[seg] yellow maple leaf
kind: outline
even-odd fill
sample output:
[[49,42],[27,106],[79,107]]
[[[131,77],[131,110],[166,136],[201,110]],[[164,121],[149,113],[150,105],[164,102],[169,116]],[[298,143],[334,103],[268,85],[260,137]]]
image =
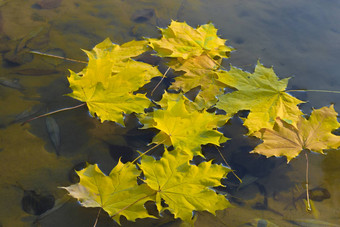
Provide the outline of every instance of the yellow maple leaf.
[[217,101],[216,95],[223,94],[223,84],[216,80],[218,76],[214,73],[220,66],[222,58],[228,58],[230,53],[233,49],[230,47],[225,45],[226,40],[222,39],[217,36],[217,30],[212,23],[205,24],[198,27],[196,29],[183,22],[172,21],[170,25],[165,29],[160,29],[162,33],[162,37],[159,39],[149,39],[150,44],[148,45],[156,51],[158,56],[172,58],[172,60],[168,63],[170,67],[176,71],[181,71],[185,72],[184,74],[175,78],[175,81],[170,88],[187,92],[195,88],[199,87],[200,90],[194,101],[196,108],[200,110],[213,106]]
[[226,40],[222,39],[217,36],[217,30],[212,23],[202,25],[195,29],[188,25],[187,23],[183,22],[172,21],[170,25],[165,29],[160,29],[163,36],[159,39],[149,39],[150,45],[157,53],[161,57],[171,57],[187,59],[191,57],[199,56],[205,52],[207,54],[212,58],[218,56],[222,58],[227,58],[229,53],[234,49],[225,45]]
[[[180,150],[176,149],[170,152],[166,150],[165,151],[162,158],[157,161],[152,157],[148,156],[143,156],[140,166],[146,179],[145,181],[148,186],[157,192],[156,197],[156,204],[159,211],[168,210],[174,214],[175,218],[180,218],[184,221],[193,225],[195,220],[193,220],[193,211],[207,211],[215,215],[216,210],[222,210],[231,206],[225,196],[216,194],[210,187],[214,187],[221,186],[221,179],[231,170],[221,165],[217,165],[210,162],[201,162],[198,166],[189,164],[191,157],[182,153]],[[163,199],[168,206],[164,208],[161,204]]]
[[86,51],[89,58],[88,66],[79,73],[71,71],[68,80],[71,88],[73,92],[67,95],[86,103],[90,112],[93,116],[97,115],[101,121],[110,120],[124,125],[124,118],[123,114],[138,113],[143,113],[145,109],[152,103],[145,95],[133,93],[145,84],[149,82],[152,77],[158,76],[162,75],[157,68],[145,63],[135,61],[130,58],[136,56],[145,51],[145,41],[131,41],[121,46],[113,44],[108,38],[95,47],[92,51]]
[[299,109],[297,105],[303,102],[285,92],[286,87],[288,83],[289,78],[287,78],[280,80],[275,74],[272,68],[267,68],[258,62],[258,63],[253,74],[246,72],[232,66],[229,72],[223,71],[219,73],[219,81],[237,90],[233,92],[224,94],[218,97],[219,100],[216,107],[224,110],[230,114],[234,114],[241,110],[250,110],[250,113],[244,123],[248,128],[250,134],[263,128],[272,128],[275,122],[276,117],[279,117],[286,121],[294,123],[302,113]]
[[129,162],[125,164],[119,161],[117,165],[112,170],[108,176],[103,173],[99,168],[98,165],[89,165],[85,168],[76,172],[80,178],[80,182],[63,188],[67,190],[71,196],[79,200],[81,205],[85,207],[100,207],[108,213],[116,221],[120,224],[120,216],[125,216],[128,220],[133,221],[138,218],[154,217],[147,213],[147,211],[144,207],[144,203],[149,200],[155,200],[154,191],[144,184],[139,186],[136,180],[140,173],[133,164]]
[[168,146],[172,145],[176,148],[180,149],[190,155],[201,155],[201,145],[210,143],[217,145],[226,141],[227,139],[224,135],[215,128],[222,126],[231,117],[228,115],[216,115],[205,111],[199,112],[185,102],[191,102],[182,95],[178,95],[176,100],[174,96],[165,95],[161,101],[163,109],[158,109],[151,113],[149,113],[149,117],[140,120],[144,124],[144,128],[156,128],[161,131],[153,138],[153,143],[160,144],[164,144]]
[[199,110],[211,107],[212,105],[216,104],[217,100],[216,96],[223,94],[225,85],[216,79],[219,77],[216,73],[218,66],[215,61],[205,54],[201,54],[203,55],[185,60],[176,59],[175,63],[170,62],[171,68],[177,71],[184,71],[184,74],[175,78],[175,82],[170,86],[170,89],[181,90],[184,92],[187,92],[196,87],[200,87],[200,90],[198,94],[194,99],[194,103]]

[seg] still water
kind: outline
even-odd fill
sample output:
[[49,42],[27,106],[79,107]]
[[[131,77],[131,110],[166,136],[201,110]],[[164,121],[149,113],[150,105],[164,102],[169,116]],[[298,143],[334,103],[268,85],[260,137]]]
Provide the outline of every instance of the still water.
[[[92,226],[99,210],[82,208],[75,200],[69,198],[60,186],[68,186],[76,181],[72,168],[81,168],[85,162],[98,163],[104,172],[108,172],[116,164],[118,152],[132,155],[133,151],[146,149],[150,135],[139,134],[133,127],[124,129],[111,123],[102,124],[88,116],[86,109],[81,108],[56,114],[49,120],[42,118],[21,126],[20,122],[46,112],[76,105],[80,103],[64,95],[70,92],[67,81],[68,69],[79,72],[85,64],[29,54],[29,49],[64,57],[86,61],[86,56],[80,49],[92,49],[94,45],[109,37],[115,44],[145,37],[159,37],[157,27],[166,27],[172,20],[185,21],[193,27],[212,21],[219,30],[218,34],[223,38],[228,39],[227,44],[237,49],[225,63],[252,71],[258,59],[266,66],[272,66],[279,77],[292,77],[288,88],[299,89],[319,89],[340,91],[339,61],[340,57],[340,0],[289,0],[281,1],[259,0],[103,0],[96,1],[80,0],[0,0],[0,145],[0,227],[35,226]],[[216,217],[205,212],[199,213],[195,226],[256,226],[255,222],[264,219],[279,226],[299,226],[288,220],[307,219],[316,219],[332,223],[340,223],[340,153],[332,150],[327,156],[310,154],[310,188],[322,195],[320,200],[315,199],[313,213],[307,213],[303,201],[306,163],[302,155],[287,165],[285,159],[267,159],[257,155],[248,154],[254,144],[242,136],[243,130],[237,119],[225,128],[224,134],[232,139],[222,150],[233,168],[237,169],[244,180],[242,187],[231,180],[225,183],[230,187],[230,200],[235,207],[217,213]],[[294,93],[299,98],[309,102],[303,105],[304,113],[310,113],[312,107],[318,108],[334,103],[336,111],[340,111],[339,94],[319,93]],[[173,220],[169,214],[159,220],[147,219],[133,223],[122,220],[123,226],[180,226],[179,222]],[[56,124],[59,129],[60,141],[56,143],[51,140],[46,122]],[[97,226],[117,226],[106,214],[102,213]]]

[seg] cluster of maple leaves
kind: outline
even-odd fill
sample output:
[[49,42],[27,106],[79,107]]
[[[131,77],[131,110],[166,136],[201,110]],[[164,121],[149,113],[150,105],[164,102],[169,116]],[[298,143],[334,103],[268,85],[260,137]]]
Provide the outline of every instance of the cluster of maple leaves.
[[[97,45],[90,51],[86,51],[89,59],[87,67],[78,73],[72,72],[68,78],[72,92],[68,95],[86,103],[91,114],[98,117],[101,121],[113,121],[124,125],[124,115],[135,113],[145,128],[155,128],[160,131],[153,139],[153,143],[174,147],[172,151],[165,151],[161,159],[156,161],[152,156],[143,155],[137,170],[135,162],[118,163],[107,177],[96,165],[89,165],[78,173],[81,182],[64,188],[85,207],[100,207],[119,223],[119,219],[122,214],[129,220],[150,217],[144,206],[145,201],[154,201],[160,213],[166,209],[173,213],[175,217],[190,223],[194,222],[192,211],[207,211],[213,213],[226,208],[230,205],[224,196],[216,194],[210,187],[222,186],[220,181],[231,169],[205,161],[198,165],[189,164],[194,155],[201,155],[201,144],[212,144],[219,145],[228,139],[216,129],[222,126],[236,113],[241,110],[250,110],[249,115],[244,119],[244,124],[249,130],[248,135],[259,137],[264,142],[251,151],[268,156],[286,156],[288,161],[299,155],[302,150],[307,149],[322,153],[324,149],[340,147],[340,138],[330,132],[340,126],[337,120],[337,114],[332,106],[314,110],[307,120],[297,106],[303,102],[285,92],[289,78],[279,80],[272,68],[267,68],[258,62],[253,74],[234,67],[227,70],[221,66],[222,58],[228,58],[233,49],[225,44],[226,40],[217,37],[217,29],[210,23],[194,28],[182,22],[173,21],[166,29],[160,29],[163,36],[159,39],[150,39],[128,42],[122,45],[115,45],[108,39]],[[145,94],[135,93],[153,78],[162,76],[157,67],[132,59],[151,49],[160,57],[164,58],[170,68],[179,74],[169,88],[180,93],[164,93],[160,101],[149,100]],[[199,93],[192,99],[186,98],[186,93],[199,86]],[[225,115],[205,111],[213,106],[225,111]],[[143,173],[142,184],[137,184],[137,179]],[[153,111],[147,113],[143,110],[153,106]],[[226,93],[224,88],[230,88],[234,91]],[[163,199],[167,206],[162,206]]]

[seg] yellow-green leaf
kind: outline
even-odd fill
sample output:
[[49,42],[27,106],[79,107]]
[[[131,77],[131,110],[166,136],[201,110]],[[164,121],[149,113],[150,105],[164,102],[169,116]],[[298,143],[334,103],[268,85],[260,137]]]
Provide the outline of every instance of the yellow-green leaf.
[[227,58],[229,54],[233,49],[225,45],[226,40],[222,39],[217,36],[217,30],[212,23],[202,25],[195,29],[188,25],[187,23],[183,22],[172,21],[170,25],[165,29],[160,29],[162,33],[161,39],[149,39],[150,44],[149,45],[156,51],[158,56],[163,57],[171,57],[187,59],[191,57],[199,56],[205,53],[212,58],[218,56],[222,58]]
[[145,63],[135,61],[128,58],[139,54],[144,50],[141,45],[143,42],[137,45],[135,40],[121,46],[113,44],[107,39],[99,44],[91,51],[87,52],[89,59],[88,66],[78,74],[71,71],[69,78],[70,88],[74,91],[68,95],[86,103],[90,112],[93,116],[97,115],[102,121],[108,120],[117,122],[124,125],[123,114],[129,114],[133,112],[138,113],[143,113],[145,109],[152,103],[145,95],[133,93],[145,84],[149,82],[152,77],[158,76],[162,75],[157,68]]
[[275,122],[276,116],[288,122],[296,122],[302,113],[297,106],[299,104],[303,102],[285,92],[286,87],[288,82],[288,78],[280,80],[275,74],[272,68],[265,68],[262,64],[258,63],[253,74],[246,72],[234,67],[231,67],[230,71],[219,73],[219,81],[238,90],[236,91],[222,95],[218,97],[219,100],[216,107],[224,110],[230,114],[234,114],[241,110],[250,110],[250,113],[244,123],[248,128],[250,134],[263,128],[272,128]]
[[[149,156],[143,156],[141,162],[140,166],[145,176],[147,185],[157,192],[156,199],[156,204],[160,212],[167,209],[175,215],[175,218],[180,218],[186,222],[193,223],[193,211],[207,211],[215,215],[215,210],[222,210],[230,206],[230,204],[223,195],[218,195],[210,188],[212,187],[221,186],[221,179],[231,170],[221,165],[216,165],[209,162],[203,162],[197,166],[188,164],[191,158],[192,157],[182,153],[180,150],[176,149],[170,152],[165,151],[162,158],[158,161]],[[161,204],[162,198],[168,206],[163,208]]]
[[119,223],[119,219],[121,215],[125,216],[128,220],[133,221],[138,218],[154,217],[149,215],[144,207],[144,203],[149,200],[155,200],[155,192],[146,185],[145,184],[139,185],[137,183],[137,178],[141,173],[134,165],[129,162],[125,164],[120,162],[114,167],[109,176],[106,175],[99,169],[97,165],[89,165],[84,169],[76,172],[80,178],[80,183],[72,185],[68,187],[64,187],[72,197],[77,198],[83,207],[100,207],[108,213],[113,219]]
[[142,123],[146,122],[143,128],[151,128],[151,127],[159,129],[160,131],[153,139],[153,143],[157,144],[162,143],[168,146],[173,145],[174,147],[182,150],[188,154],[193,155],[201,155],[201,145],[210,143],[217,145],[226,141],[228,139],[216,129],[221,126],[229,119],[229,116],[223,115],[217,115],[203,111],[201,112],[194,110],[184,103],[187,102],[191,102],[182,95],[178,95],[175,101],[173,96],[168,96],[172,99],[167,99],[165,95],[161,101],[163,109],[157,109],[146,118],[147,120],[141,119]]
[[288,161],[296,157],[303,149],[309,150],[323,154],[324,149],[338,148],[340,145],[340,136],[333,135],[331,132],[339,127],[340,125],[337,120],[337,114],[332,106],[329,107],[324,107],[320,109],[314,110],[308,120],[301,116],[299,116],[296,127],[278,118],[276,119],[276,123],[273,129],[261,129],[260,132],[262,136],[263,143],[257,146],[252,152],[262,154],[268,157],[273,156],[286,156]]

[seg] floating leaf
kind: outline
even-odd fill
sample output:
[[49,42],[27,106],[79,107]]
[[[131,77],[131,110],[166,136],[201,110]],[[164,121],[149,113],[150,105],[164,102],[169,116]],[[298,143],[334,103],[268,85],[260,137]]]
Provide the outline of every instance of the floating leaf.
[[305,149],[323,154],[323,149],[338,148],[340,145],[340,137],[333,134],[331,132],[339,127],[340,125],[337,120],[337,114],[334,109],[333,104],[332,106],[314,110],[308,120],[301,116],[300,115],[296,127],[279,118],[276,119],[276,123],[273,129],[261,129],[262,139],[264,142],[256,147],[252,152],[262,154],[268,157],[273,156],[287,156],[287,162],[299,155],[300,152]]
[[205,111],[199,112],[195,110],[193,112],[191,109],[185,102],[191,102],[182,95],[177,96],[177,101],[172,95],[168,100],[166,95],[161,101],[163,109],[158,109],[149,115],[149,117],[141,120],[144,124],[144,128],[151,128],[151,127],[159,129],[160,131],[153,139],[153,143],[160,144],[158,143],[163,143],[169,146],[173,145],[174,147],[182,150],[188,154],[193,155],[201,155],[201,144],[207,144],[209,143],[217,145],[226,141],[227,139],[216,128],[223,125],[229,118],[229,116],[212,114]]
[[217,56],[223,58],[227,58],[229,54],[233,49],[225,45],[226,40],[222,39],[217,36],[217,30],[212,23],[202,25],[195,29],[188,25],[187,23],[183,22],[172,21],[170,25],[165,29],[161,29],[162,35],[161,39],[149,39],[150,45],[156,52],[157,50],[157,55],[161,57],[171,57],[187,59],[191,57],[196,57],[202,55],[204,52],[212,58]]
[[212,105],[216,104],[217,100],[216,96],[223,94],[223,90],[225,85],[217,80],[218,76],[215,72],[218,68],[215,61],[206,55],[204,54],[195,58],[191,58],[185,61],[181,60],[176,61],[177,63],[172,63],[171,66],[174,70],[179,71],[184,71],[184,74],[175,78],[175,82],[170,86],[170,89],[182,90],[183,92],[187,92],[196,87],[200,87],[200,92],[196,97],[194,101],[198,109],[202,109],[211,107]]
[[99,44],[91,51],[87,51],[89,58],[88,66],[81,72],[77,74],[71,71],[69,78],[70,88],[74,91],[68,95],[86,103],[92,116],[96,114],[102,121],[108,120],[117,122],[123,125],[123,113],[128,114],[133,112],[138,113],[143,113],[145,109],[152,103],[145,95],[133,93],[145,84],[149,82],[152,77],[159,76],[163,76],[156,67],[129,59],[129,57],[138,55],[145,49],[135,43],[139,41],[130,42],[121,46],[114,45],[107,39]]
[[125,164],[119,161],[108,176],[107,176],[99,169],[97,165],[89,165],[84,169],[76,172],[80,178],[80,183],[63,188],[69,192],[71,196],[79,200],[82,206],[87,207],[100,207],[108,213],[113,219],[119,223],[119,219],[121,215],[124,215],[128,220],[133,221],[138,218],[154,217],[149,215],[144,207],[144,203],[149,200],[155,200],[155,192],[146,185],[145,184],[139,185],[137,183],[137,178],[141,173],[134,165],[129,162]]
[[109,56],[110,60],[114,60],[117,62],[129,60],[130,58],[135,57],[143,53],[148,50],[147,43],[148,42],[144,40],[140,41],[135,41],[135,40],[119,45],[112,43],[110,39],[106,38],[104,41],[98,44],[90,51],[85,51],[88,55],[92,56],[96,56],[97,58],[101,58]]
[[302,113],[297,106],[297,105],[303,102],[297,99],[285,92],[285,91],[289,78],[279,80],[272,68],[267,68],[258,62],[258,63],[253,74],[241,70],[231,66],[230,72],[221,72],[221,75],[218,80],[233,88],[238,89],[236,91],[219,96],[219,100],[216,107],[224,110],[230,114],[234,114],[241,110],[250,110],[250,113],[244,123],[248,128],[250,134],[263,128],[272,128],[275,122],[276,116],[288,122],[296,122]]
[[170,88],[187,92],[196,87],[200,86],[200,91],[195,100],[195,106],[199,109],[209,108],[217,102],[216,95],[223,94],[223,84],[217,81],[217,76],[214,71],[220,67],[221,59],[223,58],[227,58],[233,49],[225,45],[226,40],[222,39],[217,36],[217,29],[211,23],[200,26],[196,29],[193,28],[184,22],[180,22],[172,21],[170,25],[165,29],[161,29],[162,35],[161,39],[149,39],[150,45],[157,53],[160,57],[171,57],[173,60],[168,63],[170,67],[177,71],[184,71],[185,74],[177,77]]
[[[216,165],[209,162],[203,162],[197,166],[189,164],[190,156],[183,154],[180,150],[176,149],[170,152],[165,151],[162,158],[158,161],[149,156],[143,156],[141,162],[140,167],[143,171],[148,186],[157,191],[156,200],[156,204],[159,211],[167,209],[175,215],[175,218],[180,218],[186,222],[192,222],[193,211],[207,211],[215,215],[215,210],[222,210],[230,206],[230,204],[223,195],[216,194],[210,187],[222,186],[220,180],[231,170],[220,165]],[[163,208],[161,204],[162,198],[168,206]]]

